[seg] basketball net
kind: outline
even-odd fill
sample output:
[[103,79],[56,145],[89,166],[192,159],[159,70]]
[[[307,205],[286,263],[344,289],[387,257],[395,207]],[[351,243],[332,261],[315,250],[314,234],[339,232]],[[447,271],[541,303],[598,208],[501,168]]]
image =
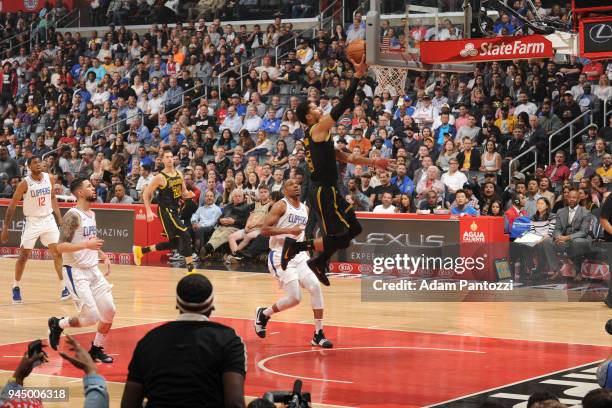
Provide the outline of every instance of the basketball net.
[[377,85],[375,89],[375,95],[381,95],[386,90],[394,97],[404,90],[405,85],[408,72],[407,68],[396,67],[380,65],[373,65],[369,67],[373,72],[375,74]]

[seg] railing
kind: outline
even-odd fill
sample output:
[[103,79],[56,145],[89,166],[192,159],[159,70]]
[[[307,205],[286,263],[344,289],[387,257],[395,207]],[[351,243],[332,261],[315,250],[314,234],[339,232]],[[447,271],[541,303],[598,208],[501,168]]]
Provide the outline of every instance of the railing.
[[54,27],[59,28],[59,22],[66,19],[76,15],[76,17],[72,19],[66,24],[62,27],[70,27],[74,22],[78,22],[78,26],[80,27],[81,15],[80,9],[76,8],[75,8],[64,16],[54,22]]
[[[240,64],[240,65],[232,67],[217,75],[217,84],[219,93],[221,96],[223,84],[223,77],[232,71],[236,71],[237,68],[240,68],[239,77],[238,76],[241,86],[241,90],[243,87],[243,79],[249,74],[242,71],[245,65],[252,66],[255,61],[256,61],[262,58],[260,56],[256,56]],[[313,31],[313,38],[316,34],[316,30],[321,26],[321,19],[319,16],[319,21],[313,25],[298,32],[294,32],[292,38],[289,38],[276,46],[274,50],[275,60],[275,65],[278,65],[278,61],[284,54],[279,57],[278,52],[280,47],[287,44],[292,41],[294,42],[294,48],[297,48],[297,40],[305,33],[311,30]],[[326,11],[342,0],[336,0],[323,11]]]
[[126,126],[127,124],[127,120],[140,116],[140,117],[144,116],[144,113],[137,113],[135,114],[127,117],[116,121],[95,132],[92,132],[93,135],[105,134],[105,131],[117,125],[122,122],[126,122]]
[[[549,151],[549,164],[553,163],[552,158],[554,153],[562,147],[569,143],[570,145],[570,155],[573,151],[573,139],[579,136],[587,130],[588,126],[584,127],[575,134],[574,133],[574,124],[583,119],[588,115],[590,115],[590,120],[589,124],[593,122],[593,114],[592,110],[587,110],[580,115],[576,118],[559,129],[551,134],[548,141]],[[570,137],[559,145],[552,149],[552,141],[553,137],[559,134],[569,128]]]
[[[320,22],[319,28],[324,30],[324,26],[325,22],[331,20],[332,22],[332,28],[333,26],[333,20],[335,16],[338,11],[332,12],[332,15],[329,17],[324,17],[327,12],[328,11],[334,7],[336,7],[339,0],[335,0],[324,9],[321,13],[319,17],[319,24]],[[344,1],[342,0],[342,8],[341,6],[340,12],[344,13]]]
[[514,163],[521,159],[524,156],[528,154],[533,152],[534,156],[534,160],[530,163],[524,167],[519,169],[519,173],[532,167],[534,167],[534,172],[537,167],[537,151],[535,146],[532,146],[524,152],[513,158],[509,161],[508,166],[509,171],[508,172],[508,178],[509,176],[508,184],[510,185],[512,180],[513,172],[513,167]]
[[[138,116],[142,117],[146,114],[144,113],[138,113],[116,121],[106,126],[100,130],[95,132],[96,134],[105,133],[105,131],[123,122],[127,124],[127,120]],[[165,111],[165,104],[164,106],[164,110],[159,112],[167,115],[183,107],[185,100],[185,95],[193,90],[197,88],[197,86],[195,86],[186,90],[185,90],[180,94],[181,98],[181,105],[174,108],[168,111]],[[203,97],[208,97],[208,91],[206,86],[202,85],[205,91],[204,95],[195,98],[190,102],[194,102]],[[122,135],[128,133],[130,129],[129,128],[121,132]]]

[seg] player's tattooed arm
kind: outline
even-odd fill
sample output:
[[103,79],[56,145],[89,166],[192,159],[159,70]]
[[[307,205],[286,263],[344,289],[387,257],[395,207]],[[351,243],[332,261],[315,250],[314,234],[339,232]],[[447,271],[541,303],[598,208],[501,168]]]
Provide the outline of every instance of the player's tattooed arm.
[[80,219],[76,213],[68,211],[64,216],[61,227],[60,232],[59,244],[72,241],[75,232],[80,224]]
[[73,243],[71,242],[77,229],[80,228],[81,222],[80,217],[75,213],[69,211],[64,215],[62,225],[60,229],[60,236],[57,248],[58,252],[63,253],[70,253],[80,251],[86,249],[98,251],[102,246],[104,242],[103,240],[96,237],[91,238],[87,241],[79,243]]

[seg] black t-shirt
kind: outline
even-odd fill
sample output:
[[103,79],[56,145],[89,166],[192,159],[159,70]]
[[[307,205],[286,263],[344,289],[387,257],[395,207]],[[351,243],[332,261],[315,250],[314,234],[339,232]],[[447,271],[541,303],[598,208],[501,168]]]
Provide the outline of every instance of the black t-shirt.
[[129,365],[127,381],[143,384],[144,396],[148,399],[147,408],[224,407],[224,397],[222,375],[227,372],[235,372],[246,376],[245,345],[232,328],[211,321],[173,321],[151,330],[138,342]]
[[391,184],[386,186],[380,185],[376,187],[375,186],[373,193],[377,195],[376,196],[374,206],[378,205],[383,203],[381,201],[383,193],[388,192],[390,192],[393,196],[394,197],[401,194],[401,190],[400,192],[398,185]]
[[[609,196],[604,202],[600,210],[600,218],[604,218],[607,219],[611,224],[612,222],[612,200]],[[608,232],[604,230],[605,232],[605,240],[608,242],[612,242],[612,236]]]

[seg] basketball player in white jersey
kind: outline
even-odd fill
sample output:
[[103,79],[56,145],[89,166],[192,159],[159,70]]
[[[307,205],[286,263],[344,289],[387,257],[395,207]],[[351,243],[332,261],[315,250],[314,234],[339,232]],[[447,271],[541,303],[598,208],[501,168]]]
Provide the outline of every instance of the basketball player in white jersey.
[[300,186],[295,179],[289,179],[284,184],[283,189],[285,197],[274,204],[264,222],[261,234],[270,237],[268,263],[269,271],[278,281],[285,294],[285,296],[269,307],[257,307],[254,325],[256,334],[261,338],[266,337],[266,326],[268,321],[273,314],[286,310],[299,304],[301,300],[301,291],[300,286],[309,291],[311,298],[311,305],[314,314],[315,330],[311,344],[324,348],[333,348],[332,342],[325,338],[322,328],[324,302],[321,287],[319,281],[307,264],[309,257],[307,252],[300,252],[289,262],[287,267],[284,271],[280,266],[282,249],[286,237],[290,236],[300,242],[304,240],[305,235],[304,230],[308,220],[308,207],[299,201],[300,193]]
[[[70,188],[72,193],[77,199],[77,205],[69,210],[64,216],[59,242],[57,247],[63,258],[64,265],[63,269],[70,293],[78,310],[78,315],[70,317],[51,317],[48,321],[50,346],[56,351],[62,331],[69,327],[84,327],[93,325],[97,323],[97,332],[89,353],[94,361],[100,361],[104,363],[113,363],[113,358],[106,354],[103,347],[105,338],[110,330],[115,313],[115,307],[110,285],[104,276],[111,272],[110,262],[105,253],[100,250],[104,241],[97,237],[97,227],[94,213],[90,208],[90,204],[96,201],[97,197],[95,189],[89,180],[80,178],[72,182]],[[105,263],[103,275],[98,266],[99,259]]]
[[52,255],[56,272],[60,280],[61,300],[69,299],[69,293],[62,277],[62,259],[57,250],[57,244],[59,236],[58,225],[61,225],[62,216],[53,189],[54,177],[42,171],[42,162],[38,157],[33,156],[25,162],[29,170],[29,175],[22,180],[18,185],[6,212],[0,241],[5,244],[9,240],[9,228],[18,202],[23,199],[23,211],[25,218],[25,224],[22,232],[19,257],[15,265],[15,275],[12,292],[13,303],[22,303],[20,283],[27,261],[37,240],[40,239],[42,244],[47,247]]

